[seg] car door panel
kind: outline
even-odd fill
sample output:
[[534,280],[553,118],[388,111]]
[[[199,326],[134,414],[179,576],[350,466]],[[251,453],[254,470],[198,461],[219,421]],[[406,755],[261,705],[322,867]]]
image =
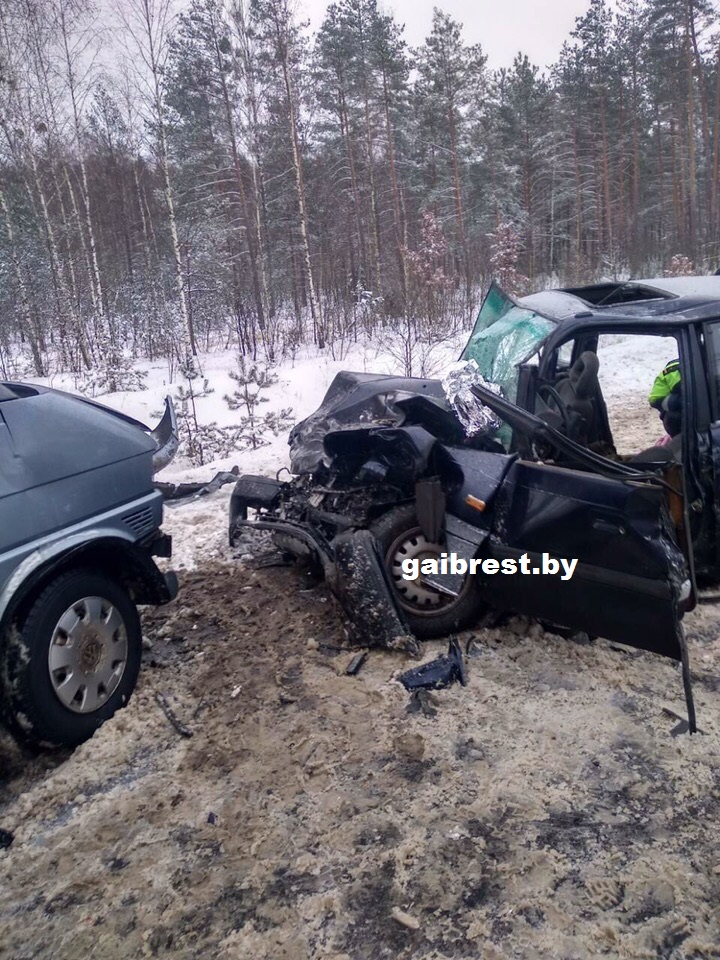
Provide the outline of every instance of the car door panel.
[[477,397],[531,441],[538,437],[556,445],[578,462],[580,469],[529,460],[517,460],[510,465],[494,503],[489,549],[497,559],[529,555],[531,569],[540,568],[542,554],[579,562],[570,581],[539,573],[488,576],[483,582],[489,600],[498,606],[677,659],[681,658],[677,623],[682,599],[690,593],[691,573],[667,505],[673,496],[683,509],[682,495],[671,492],[658,473],[650,475],[630,465],[608,461],[567,440],[536,417],[479,386],[472,388]]
[[493,531],[509,545],[518,545],[537,552],[560,551],[558,555],[581,558],[591,564],[648,577],[663,576],[666,568],[666,554],[659,546],[659,510],[663,495],[661,488],[623,482],[565,468],[521,460],[512,465],[507,475],[500,494],[505,503],[496,507],[504,516],[496,521]]
[[675,611],[680,585],[687,576],[682,553],[673,539],[660,488],[653,489],[570,470],[520,460],[510,468],[496,504],[490,544],[495,559],[515,558],[527,552],[532,570],[540,570],[542,554],[579,561],[571,580],[562,581],[558,575],[522,574],[493,576],[484,582],[491,600],[500,606],[677,659],[681,658],[675,624]]

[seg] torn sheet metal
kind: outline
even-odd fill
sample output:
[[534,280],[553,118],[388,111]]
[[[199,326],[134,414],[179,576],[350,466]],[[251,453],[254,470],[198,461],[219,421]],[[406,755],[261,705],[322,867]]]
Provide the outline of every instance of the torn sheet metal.
[[167,505],[174,506],[196,500],[216,492],[224,485],[238,481],[238,468],[234,467],[231,472],[219,471],[209,482],[185,482],[176,484],[156,481],[155,486],[162,494]]
[[339,534],[332,542],[334,553],[336,577],[333,589],[354,627],[355,639],[372,646],[382,646],[394,650],[401,650],[416,654],[419,648],[398,605],[395,593],[388,579],[377,542],[368,529]]

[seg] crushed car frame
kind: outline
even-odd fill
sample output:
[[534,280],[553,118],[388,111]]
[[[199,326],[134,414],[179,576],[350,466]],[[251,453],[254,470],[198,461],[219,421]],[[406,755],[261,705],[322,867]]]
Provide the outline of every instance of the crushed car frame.
[[[494,284],[487,294],[461,360],[445,382],[344,372],[335,377],[320,408],[290,432],[292,477],[287,481],[245,476],[237,482],[231,502],[230,540],[246,525],[272,531],[281,550],[320,566],[366,640],[401,643],[408,630],[418,638],[440,636],[473,624],[491,606],[657,653],[682,662],[691,731],[695,726],[682,617],[697,603],[697,578],[720,579],[720,277],[697,277],[615,283],[543,292],[515,301]],[[604,335],[669,337],[667,355],[679,357],[678,432],[668,445],[652,445],[632,456],[618,457],[598,376],[598,341]],[[518,559],[526,554],[538,568],[543,554],[579,560],[573,577],[429,575],[409,581],[401,575],[403,559],[436,557],[451,551],[464,558]],[[364,604],[358,578],[359,556],[372,597]]]

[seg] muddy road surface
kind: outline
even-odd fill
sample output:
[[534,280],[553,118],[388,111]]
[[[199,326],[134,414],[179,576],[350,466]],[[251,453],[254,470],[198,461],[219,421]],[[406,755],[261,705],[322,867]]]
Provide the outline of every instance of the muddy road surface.
[[[160,957],[235,960],[378,960],[382,958],[660,958],[720,957],[720,648],[717,613],[705,606],[688,621],[701,736],[670,735],[684,707],[679,669],[669,661],[598,642],[573,643],[520,619],[475,632],[467,686],[440,691],[418,711],[393,676],[413,664],[406,656],[373,651],[357,677],[343,675],[352,654],[336,606],[323,587],[301,582],[292,570],[220,564],[184,574],[180,600],[146,614],[144,666],[133,701],[87,743],[72,753],[29,757],[0,742],[0,826],[14,834],[13,844],[0,852],[0,957],[4,960]],[[160,693],[192,737],[179,734],[157,702]],[[424,659],[446,646],[426,643]]]

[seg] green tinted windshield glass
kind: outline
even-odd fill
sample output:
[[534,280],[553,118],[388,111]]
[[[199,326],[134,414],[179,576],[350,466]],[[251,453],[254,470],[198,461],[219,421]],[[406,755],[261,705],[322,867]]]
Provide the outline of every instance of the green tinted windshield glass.
[[483,377],[487,380],[501,386],[505,397],[513,403],[516,399],[518,364],[528,359],[554,327],[553,322],[528,309],[517,305],[493,283],[481,308],[473,331],[461,358],[463,360],[475,360]]

